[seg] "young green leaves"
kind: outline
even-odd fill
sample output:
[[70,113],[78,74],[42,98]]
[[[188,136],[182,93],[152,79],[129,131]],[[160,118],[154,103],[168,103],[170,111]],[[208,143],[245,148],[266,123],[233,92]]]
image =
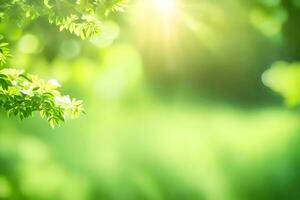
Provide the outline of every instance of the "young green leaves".
[[52,127],[54,127],[65,121],[66,118],[77,118],[80,114],[84,113],[83,105],[81,100],[72,99],[68,96],[62,96],[58,89],[60,85],[56,80],[52,79],[48,81],[44,81],[36,76],[29,74],[24,74],[23,70],[13,69],[4,69],[0,71],[0,106],[4,108],[10,116],[13,115],[21,119],[21,120],[30,116],[36,111],[40,111],[40,116],[48,121]]
[[[86,39],[94,37],[100,34],[102,30],[102,21],[110,12],[122,12],[127,6],[128,0],[0,0],[0,22],[9,23],[11,19],[13,24],[21,26],[39,17],[44,17],[52,24],[58,26],[60,31],[66,30],[82,39]],[[84,112],[82,101],[70,98],[69,96],[63,96],[58,90],[60,84],[54,79],[47,81],[40,79],[36,76],[29,74],[24,74],[23,70],[13,69],[4,69],[0,71],[0,107],[5,109],[9,115],[13,115],[22,119],[31,116],[35,111],[39,111],[41,118],[46,118],[52,127],[57,125],[64,121],[68,117],[75,118]],[[10,55],[7,43],[0,42],[0,66],[6,63],[7,59]]]
[[[61,19],[55,19],[55,24],[60,27],[59,28],[60,31],[64,30],[68,30],[71,33],[81,38],[81,39],[85,39],[93,37],[100,34],[101,32],[102,26],[100,22],[93,17],[89,16],[85,16],[81,17],[81,19],[76,15],[71,14],[71,15]],[[50,23],[52,23],[52,20],[49,20]]]
[[7,61],[7,59],[11,56],[10,53],[8,46],[7,48],[8,44],[9,43],[0,42],[0,66],[4,65]]
[[2,3],[0,0],[0,21],[6,17],[10,18],[20,25],[25,23],[26,21],[35,19],[42,16],[48,18],[49,23],[54,24],[59,27],[60,31],[65,30],[80,37],[83,39],[91,38],[100,34],[102,29],[101,20],[111,12],[122,12],[127,6],[128,0],[8,0]]

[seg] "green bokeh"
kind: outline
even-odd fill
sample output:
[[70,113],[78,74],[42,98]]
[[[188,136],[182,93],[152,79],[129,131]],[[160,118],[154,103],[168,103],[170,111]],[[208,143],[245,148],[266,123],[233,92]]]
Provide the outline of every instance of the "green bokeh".
[[[25,69],[46,79],[55,78],[63,85],[63,92],[84,100],[86,115],[74,121],[68,121],[60,127],[51,129],[47,123],[36,116],[22,121],[1,114],[0,127],[0,199],[25,200],[125,200],[138,199],[161,200],[165,199],[226,200],[300,200],[300,136],[299,113],[296,108],[285,106],[284,101],[293,107],[300,102],[299,84],[300,36],[300,14],[299,1],[261,0],[250,1],[244,0],[171,0],[167,3],[158,3],[154,0],[133,0],[126,12],[115,16],[104,23],[104,31],[100,37],[84,41],[66,32],[58,32],[56,27],[47,23],[45,19],[38,19],[21,29],[7,22],[0,25],[0,32],[11,44],[13,58],[8,65]],[[285,99],[272,92],[270,88],[282,95]]]

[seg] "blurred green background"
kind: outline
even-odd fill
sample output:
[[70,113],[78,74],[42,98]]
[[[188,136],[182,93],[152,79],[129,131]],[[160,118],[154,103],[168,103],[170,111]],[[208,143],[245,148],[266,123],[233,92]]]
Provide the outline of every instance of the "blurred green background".
[[300,137],[299,112],[284,105],[282,98],[263,85],[261,76],[274,62],[282,60],[293,62],[300,60],[300,0],[291,0],[134,0],[125,13],[115,14],[105,22],[103,35],[90,41],[83,41],[65,32],[60,33],[42,17],[21,29],[10,23],[1,24],[0,31],[13,45],[13,57],[10,66],[23,68],[44,78],[57,78],[63,85],[63,91],[84,100],[87,114],[77,120],[68,122],[59,128],[51,129],[48,124],[37,116],[23,121],[7,117],[2,111],[0,125],[0,199],[27,200],[121,200],[138,199],[161,200],[165,199],[226,200],[300,200]]

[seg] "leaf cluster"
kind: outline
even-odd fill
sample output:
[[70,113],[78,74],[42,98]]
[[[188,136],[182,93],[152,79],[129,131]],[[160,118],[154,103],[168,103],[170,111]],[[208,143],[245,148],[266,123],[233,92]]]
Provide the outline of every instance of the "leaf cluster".
[[9,115],[18,116],[21,120],[30,116],[36,111],[39,112],[41,117],[46,119],[50,124],[52,128],[64,121],[67,117],[76,118],[81,114],[84,113],[83,104],[81,100],[72,99],[68,96],[62,96],[58,89],[61,85],[54,78],[46,82],[34,75],[29,74],[25,74],[23,70],[15,69],[4,69],[0,71],[0,106],[6,110]]
[[0,20],[7,18],[15,21],[15,23],[21,26],[29,20],[30,21],[42,16],[47,18],[49,22],[58,26],[60,31],[65,30],[82,38],[83,39],[90,38],[99,35],[102,29],[101,20],[102,17],[107,15],[112,12],[122,12],[127,6],[127,0],[0,0]]
[[[112,12],[123,12],[127,5],[127,0],[0,0],[0,23],[5,20],[11,20],[16,24],[21,27],[25,24],[37,18],[42,17],[46,18],[50,24],[56,25],[60,31],[66,30],[82,39],[91,38],[100,34],[102,27],[101,23],[102,19]],[[81,100],[72,99],[68,96],[63,96],[59,91],[60,84],[55,80],[44,81],[36,76],[29,74],[25,74],[22,70],[7,68],[0,71],[0,107],[4,109],[10,115],[16,116],[22,120],[30,116],[35,112],[39,112],[41,117],[46,119],[53,128],[66,120],[66,118],[77,118],[80,114],[84,113],[83,104]],[[6,42],[0,42],[0,66],[4,65],[10,56],[10,51]]]
[[2,42],[0,44],[0,66],[4,65],[4,63],[5,65],[9,57],[11,57],[10,51],[8,47],[8,43]]

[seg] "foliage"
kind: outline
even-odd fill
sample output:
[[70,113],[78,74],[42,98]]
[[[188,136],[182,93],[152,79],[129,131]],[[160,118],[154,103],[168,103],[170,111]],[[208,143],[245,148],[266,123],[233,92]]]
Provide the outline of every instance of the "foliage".
[[300,63],[294,62],[296,63],[291,63],[280,61],[274,63],[270,69],[265,72],[263,76],[263,80],[264,84],[272,89],[284,97],[287,104],[287,105],[291,106],[295,106],[300,104],[300,93],[299,89],[300,81]]
[[33,20],[39,17],[43,16],[48,19],[49,23],[54,24],[59,27],[60,31],[64,30],[68,30],[69,32],[81,37],[83,39],[89,38],[100,34],[101,30],[101,21],[98,19],[106,15],[108,15],[108,13],[118,11],[123,11],[127,4],[127,0],[76,0],[62,0],[58,1],[52,0],[10,0],[0,4],[0,19],[5,20],[3,19],[8,18],[16,22],[20,27],[24,24],[29,20]]
[[0,43],[0,65],[4,65],[7,61],[8,57],[10,57],[10,52],[8,46],[7,48],[8,44],[9,43],[2,43],[4,42]]
[[[272,61],[273,63],[270,68],[262,75],[263,83],[284,98],[286,105],[293,107],[300,104],[300,63],[298,62],[299,58],[299,39],[298,35],[299,30],[297,29],[299,20],[299,1],[292,1],[288,2],[280,1],[257,0],[258,5],[251,13],[251,22],[254,27],[282,48],[281,57],[279,61]],[[282,61],[284,57],[291,62]]]
[[[111,12],[122,12],[127,5],[127,0],[42,0],[0,0],[0,22],[7,20],[11,21],[15,24],[22,28],[31,21],[39,17],[43,17],[47,19],[49,23],[58,26],[60,31],[66,30],[82,39],[86,39],[100,35],[102,26],[100,19],[106,16]],[[34,111],[39,111],[42,118],[46,118],[52,127],[59,124],[64,121],[67,116],[73,118],[77,117],[84,112],[82,101],[70,98],[69,96],[62,96],[58,90],[60,84],[55,80],[44,81],[36,76],[29,74],[24,74],[23,70],[11,69],[4,69],[0,71],[0,105],[6,110],[9,115],[13,115],[22,119],[31,116]],[[0,42],[0,67],[7,63],[7,59],[11,56],[10,51],[6,42]]]
[[60,92],[57,90],[60,85],[54,78],[46,82],[36,76],[29,74],[24,74],[23,70],[13,69],[9,69],[4,69],[0,71],[0,83],[1,87],[0,92],[0,103],[9,115],[14,115],[22,119],[31,116],[34,111],[39,111],[42,118],[46,118],[49,123],[53,127],[61,122],[65,121],[65,117],[69,116],[74,119],[84,112],[81,100],[72,99],[68,96],[61,96]]

